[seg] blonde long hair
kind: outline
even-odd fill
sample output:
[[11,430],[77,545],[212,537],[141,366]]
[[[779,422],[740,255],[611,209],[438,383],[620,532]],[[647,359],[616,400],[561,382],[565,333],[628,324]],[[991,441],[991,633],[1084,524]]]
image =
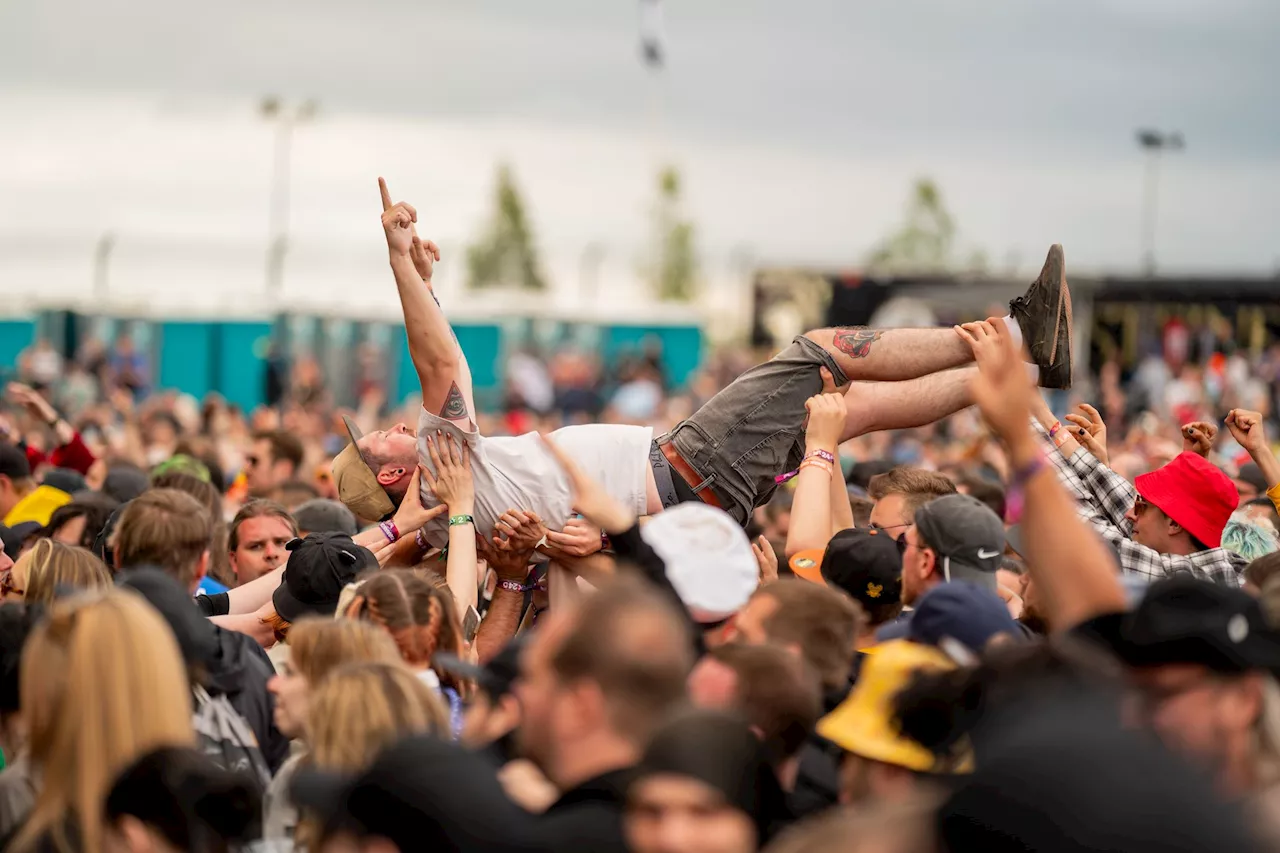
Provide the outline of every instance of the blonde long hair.
[[401,659],[392,638],[379,627],[365,623],[346,620],[331,620],[316,616],[302,619],[293,624],[289,632],[288,643],[290,653],[289,664],[293,670],[304,677],[312,687],[317,686],[330,671],[344,664],[369,662],[398,663]]
[[[40,790],[30,817],[11,850],[31,850],[47,832],[56,850],[100,853],[103,833],[102,805],[114,777],[137,757],[161,746],[189,746],[194,743],[191,696],[187,675],[177,643],[164,619],[140,597],[125,589],[86,593],[58,602],[51,608],[48,619],[34,630],[25,647],[20,670],[21,710],[29,729],[28,746],[31,760],[40,773]],[[79,839],[67,837],[67,818],[79,829]]]
[[315,766],[325,770],[355,772],[366,768],[383,749],[411,734],[434,734],[443,738],[450,737],[449,713],[438,695],[399,661],[392,663],[360,663],[341,666],[325,677],[310,698],[306,727],[311,759]]
[[28,552],[21,556],[14,570],[16,575],[22,579],[25,602],[29,604],[51,604],[59,587],[72,587],[80,589],[99,589],[111,586],[111,577],[105,565],[92,553],[86,549],[69,545],[49,539],[42,539]]

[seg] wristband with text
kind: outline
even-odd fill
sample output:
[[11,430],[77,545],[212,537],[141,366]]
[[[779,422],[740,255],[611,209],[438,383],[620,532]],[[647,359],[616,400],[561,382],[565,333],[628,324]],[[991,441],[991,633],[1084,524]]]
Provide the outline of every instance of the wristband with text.
[[474,518],[470,515],[457,515],[449,517],[449,526],[454,527],[452,526],[474,525]]
[[400,537],[398,529],[393,521],[385,521],[378,524],[379,529],[389,542],[395,543]]
[[508,580],[500,580],[498,586],[501,589],[522,594],[526,591],[526,587],[518,581]]

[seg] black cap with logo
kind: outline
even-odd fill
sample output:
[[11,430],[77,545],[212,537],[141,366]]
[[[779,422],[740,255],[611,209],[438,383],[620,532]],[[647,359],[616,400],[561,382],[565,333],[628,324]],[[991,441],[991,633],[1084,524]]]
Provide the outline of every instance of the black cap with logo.
[[869,610],[898,604],[901,598],[901,572],[902,558],[896,543],[888,534],[873,529],[855,528],[838,532],[829,542],[821,561],[821,575],[827,584],[843,590]]

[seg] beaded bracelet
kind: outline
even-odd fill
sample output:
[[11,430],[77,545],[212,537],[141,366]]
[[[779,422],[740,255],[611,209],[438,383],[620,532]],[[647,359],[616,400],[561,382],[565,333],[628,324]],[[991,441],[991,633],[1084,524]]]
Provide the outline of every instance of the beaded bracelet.
[[378,524],[379,529],[389,542],[395,543],[400,537],[398,529],[393,521],[385,521]]

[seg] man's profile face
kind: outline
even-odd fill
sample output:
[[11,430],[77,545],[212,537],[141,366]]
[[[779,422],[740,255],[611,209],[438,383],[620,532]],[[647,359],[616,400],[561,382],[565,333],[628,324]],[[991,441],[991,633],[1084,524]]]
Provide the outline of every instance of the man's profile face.
[[259,516],[243,521],[237,531],[238,541],[236,550],[230,552],[229,562],[240,583],[244,584],[272,571],[284,563],[287,558],[286,544],[293,538],[293,532],[284,519],[274,516]]
[[552,663],[553,656],[570,631],[570,621],[567,615],[553,612],[522,651],[520,677],[515,684],[515,693],[520,705],[521,721],[517,734],[519,750],[551,778],[556,747],[554,741],[556,730],[555,719],[561,685]]
[[872,527],[882,529],[897,541],[911,524],[913,520],[907,513],[907,500],[905,495],[895,493],[887,495],[875,503],[870,514],[870,522]]
[[1133,524],[1131,540],[1161,553],[1168,552],[1168,517],[1154,505],[1139,497],[1134,507],[1130,509],[1126,516]]
[[246,483],[251,494],[259,497],[266,496],[277,486],[282,478],[277,476],[275,470],[275,461],[269,440],[260,439],[254,442],[252,451],[246,459]]
[[399,423],[388,429],[371,432],[362,437],[358,443],[361,452],[383,461],[384,467],[388,465],[404,467],[407,472],[404,476],[411,476],[417,461],[417,438],[413,430],[403,423]]
[[924,546],[917,529],[913,526],[905,531],[902,542],[905,546],[902,558],[902,600],[905,605],[912,605],[926,591],[925,586],[928,573],[930,552]]

